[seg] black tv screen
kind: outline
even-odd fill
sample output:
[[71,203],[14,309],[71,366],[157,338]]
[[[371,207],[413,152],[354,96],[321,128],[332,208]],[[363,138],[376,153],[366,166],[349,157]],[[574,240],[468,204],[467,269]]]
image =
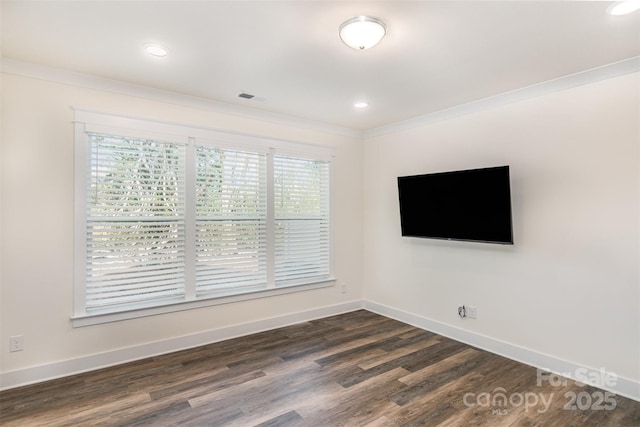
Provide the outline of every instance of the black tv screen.
[[513,244],[509,165],[497,167],[398,177],[398,185],[400,208],[402,236],[439,239],[473,241],[490,243]]

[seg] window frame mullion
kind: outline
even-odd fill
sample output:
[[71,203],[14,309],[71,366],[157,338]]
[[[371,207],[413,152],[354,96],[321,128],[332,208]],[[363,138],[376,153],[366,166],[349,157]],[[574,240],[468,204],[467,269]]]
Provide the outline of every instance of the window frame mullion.
[[189,136],[185,149],[185,283],[184,285],[185,293],[184,297],[185,301],[195,301],[197,296],[196,291],[196,148],[195,150],[196,143],[195,138]]
[[267,289],[275,288],[275,205],[274,160],[275,148],[270,148],[266,156],[267,161],[266,170],[267,174],[266,178],[267,202],[266,232],[267,255]]

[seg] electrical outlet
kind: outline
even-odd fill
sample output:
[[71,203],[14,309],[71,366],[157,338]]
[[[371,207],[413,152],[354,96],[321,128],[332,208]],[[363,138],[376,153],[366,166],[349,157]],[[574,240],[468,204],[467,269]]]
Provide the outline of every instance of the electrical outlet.
[[10,336],[10,352],[16,352],[24,350],[24,336],[22,335],[18,335],[14,336]]
[[347,291],[347,284],[343,282],[341,285],[341,293],[346,293]]
[[466,311],[467,317],[471,318],[472,319],[476,319],[477,315],[477,311],[476,307],[468,306],[466,306]]
[[458,307],[458,313],[459,317],[463,318],[467,317],[466,308],[464,305]]

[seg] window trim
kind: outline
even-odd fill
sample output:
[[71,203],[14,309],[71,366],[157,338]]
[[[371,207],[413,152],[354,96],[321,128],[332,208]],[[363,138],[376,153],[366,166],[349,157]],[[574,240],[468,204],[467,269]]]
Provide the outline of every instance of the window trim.
[[231,295],[196,299],[188,301],[182,300],[170,301],[160,305],[128,309],[116,312],[98,312],[90,314],[80,315],[75,315],[71,317],[73,328],[82,327],[150,316],[206,307],[226,304],[280,295],[330,287],[335,286],[336,280],[333,276],[323,281],[279,288],[273,288]]
[[[329,230],[329,277],[285,287],[268,288],[250,292],[200,297],[198,298],[187,289],[184,296],[159,303],[142,303],[114,311],[106,309],[87,312],[85,295],[86,281],[87,223],[85,194],[86,188],[88,133],[99,133],[183,144],[193,147],[194,143],[236,150],[249,150],[273,156],[274,150],[280,155],[287,155],[329,162],[329,222],[333,224],[333,166],[334,148],[330,147],[292,141],[271,139],[249,134],[230,132],[163,121],[114,114],[84,109],[74,108],[74,135],[75,139],[74,160],[74,289],[72,327],[80,327],[217,305],[334,286],[336,281],[334,274],[334,250],[333,225]],[[193,250],[188,244],[186,253],[187,265],[196,261],[191,258]],[[267,180],[268,192],[272,193],[273,183]],[[191,185],[187,185],[187,192],[196,191]],[[192,179],[187,171],[187,180]],[[191,210],[187,205],[187,213]]]

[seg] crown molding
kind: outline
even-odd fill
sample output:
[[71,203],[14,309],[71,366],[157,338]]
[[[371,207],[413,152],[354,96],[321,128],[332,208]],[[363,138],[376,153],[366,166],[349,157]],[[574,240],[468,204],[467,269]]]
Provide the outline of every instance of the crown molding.
[[400,132],[427,125],[432,123],[459,117],[489,109],[498,107],[567,89],[584,85],[598,81],[620,76],[631,73],[640,71],[640,55],[631,58],[565,76],[489,97],[456,106],[387,125],[367,130],[362,133],[364,139]]
[[345,127],[336,126],[316,121],[269,112],[255,108],[237,105],[214,100],[126,82],[4,58],[0,58],[0,68],[3,73],[13,74],[33,78],[148,99],[228,114],[275,124],[288,126],[366,140],[375,137],[408,130],[441,121],[459,117],[579,86],[640,71],[640,55],[627,59],[536,84],[419,116],[387,125],[362,131]]
[[108,92],[169,103],[243,117],[278,125],[282,125],[361,139],[363,131],[333,125],[312,120],[270,112],[258,109],[180,93],[138,84],[130,83],[82,73],[6,58],[0,58],[0,70],[5,73]]

